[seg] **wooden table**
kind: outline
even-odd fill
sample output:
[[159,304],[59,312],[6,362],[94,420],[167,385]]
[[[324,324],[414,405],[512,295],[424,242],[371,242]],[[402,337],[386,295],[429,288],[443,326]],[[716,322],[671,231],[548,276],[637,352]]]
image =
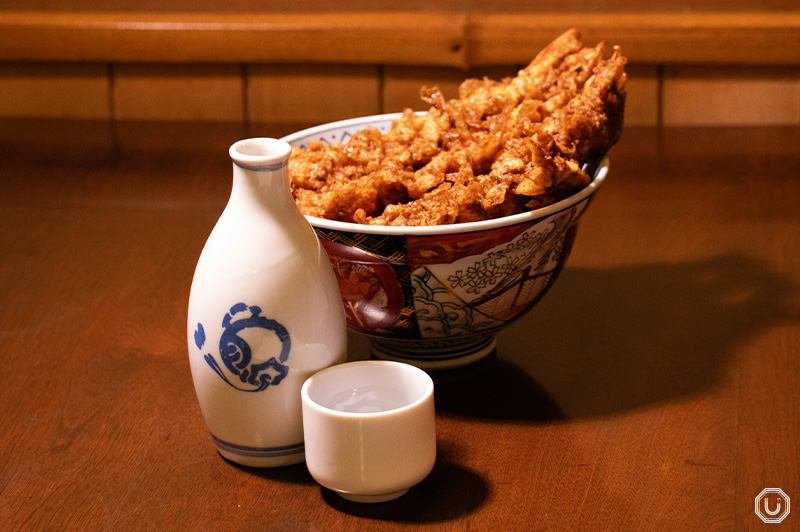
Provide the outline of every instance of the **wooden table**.
[[[206,238],[226,202],[231,180],[227,146],[244,136],[287,134],[291,126],[123,124],[0,121],[0,530],[78,530],[321,530],[535,530],[800,530],[800,128],[628,130],[611,154],[610,176],[583,219],[573,255],[555,287],[534,310],[499,335],[498,354],[469,368],[436,375],[438,459],[431,475],[400,500],[378,505],[349,504],[315,483],[303,464],[269,471],[237,467],[219,457],[202,420],[191,381],[186,346],[186,306],[193,269]],[[781,488],[796,505],[781,525],[763,524],[754,511],[755,497],[765,488]],[[350,358],[368,357],[365,340],[351,337]]]

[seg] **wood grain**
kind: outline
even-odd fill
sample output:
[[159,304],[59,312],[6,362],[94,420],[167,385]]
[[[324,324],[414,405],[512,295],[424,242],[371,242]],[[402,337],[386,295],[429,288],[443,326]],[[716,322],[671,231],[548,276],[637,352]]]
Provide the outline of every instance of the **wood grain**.
[[782,13],[764,12],[622,13],[582,13],[578,19],[572,13],[518,14],[473,14],[470,19],[470,32],[467,45],[470,65],[500,64],[523,61],[567,28],[574,26],[580,29],[586,43],[592,45],[602,41],[610,48],[618,44],[630,62],[664,64],[771,64],[800,65],[800,10]]
[[[396,11],[422,11],[437,10],[445,12],[488,12],[492,13],[525,12],[564,12],[578,14],[588,12],[616,13],[634,11],[649,13],[669,12],[738,11],[748,11],[754,8],[753,0],[666,0],[660,1],[644,0],[597,0],[589,4],[581,0],[541,0],[534,4],[527,0],[494,0],[488,3],[483,0],[406,0],[400,5],[394,0],[371,0],[368,5],[371,11],[387,12]],[[257,12],[264,10],[264,4],[259,0],[229,0],[223,3],[213,0],[5,0],[3,5],[12,10],[123,11],[143,10],[150,11],[197,12]],[[269,4],[269,12],[284,13],[320,13],[352,12],[365,8],[365,4],[357,0],[341,0],[337,2],[321,3],[317,0],[272,0]],[[759,9],[776,13],[797,8],[795,0],[771,0],[758,3]]]
[[662,84],[662,73],[660,67],[653,65],[626,65],[627,80],[626,85],[625,124],[631,126],[654,126],[661,125],[661,120],[663,103],[661,98]]
[[111,119],[111,97],[107,65],[102,64],[24,63],[0,64],[0,116],[19,117],[52,117],[90,119]]
[[663,89],[663,121],[666,126],[716,125],[800,125],[800,68],[738,67],[671,67],[664,70]]
[[364,65],[343,65],[309,64],[303,65],[260,64],[246,66],[248,120],[252,122],[301,122],[320,123],[380,113],[379,92],[379,73],[377,67]]
[[243,14],[206,13],[22,12],[0,11],[0,60],[108,61],[115,62],[222,62],[248,63],[269,62],[286,63],[419,64],[465,66],[464,33],[465,15],[427,12],[423,13],[368,13],[288,14],[249,13]]
[[[316,485],[303,465],[264,471],[233,466],[215,452],[195,399],[186,351],[186,304],[195,262],[230,193],[229,145],[246,134],[283,135],[289,126],[206,124],[7,120],[0,121],[0,257],[0,360],[4,369],[0,391],[0,520],[3,530],[302,530],[672,530],[768,530],[753,513],[753,499],[764,487],[779,487],[793,498],[800,494],[798,401],[800,314],[800,128],[628,128],[611,154],[610,176],[583,217],[575,247],[561,278],[535,309],[500,334],[497,354],[468,368],[435,374],[438,454],[433,473],[401,499],[377,506],[348,503]],[[367,341],[353,334],[348,354],[352,360],[370,356]],[[782,528],[793,528],[793,513]]]
[[115,120],[165,120],[226,122],[242,122],[245,118],[242,69],[238,65],[154,64],[121,64],[113,66],[112,75],[114,115]]
[[[320,122],[406,107],[425,109],[417,94],[420,86],[433,80],[452,94],[462,79],[474,75],[508,73],[525,64],[554,37],[573,25],[580,28],[588,45],[604,40],[609,47],[618,43],[629,60],[629,99],[627,113],[629,125],[788,125],[800,123],[800,11],[775,3],[753,12],[740,5],[708,5],[702,10],[684,11],[666,3],[660,12],[654,5],[598,7],[596,13],[574,8],[551,12],[532,12],[513,2],[483,11],[445,3],[440,11],[428,10],[349,12],[339,5],[324,13],[300,7],[293,13],[277,5],[272,13],[247,12],[232,4],[213,12],[199,4],[185,11],[135,11],[118,6],[79,12],[79,5],[46,11],[21,1],[17,10],[0,9],[0,67],[0,116],[177,120]],[[229,71],[212,80],[199,69]],[[327,83],[337,98],[321,101]],[[169,70],[183,71],[170,79]],[[338,79],[329,72],[343,72]]]
[[634,10],[610,13],[528,12],[485,13],[436,11],[323,13],[129,12],[13,11],[0,11],[0,60],[96,61],[357,63],[470,67],[489,65],[526,64],[537,51],[565,30],[576,25],[590,44],[604,40],[609,46],[619,44],[633,62],[675,64],[719,63],[728,64],[800,64],[800,11],[641,12]]

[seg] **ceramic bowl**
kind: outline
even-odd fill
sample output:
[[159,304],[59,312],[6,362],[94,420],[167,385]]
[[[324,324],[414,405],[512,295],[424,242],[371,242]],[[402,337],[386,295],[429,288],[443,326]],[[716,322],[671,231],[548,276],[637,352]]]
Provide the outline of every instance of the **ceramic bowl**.
[[[426,369],[452,368],[472,363],[491,353],[495,347],[495,333],[529,311],[552,285],[564,265],[573,244],[579,219],[608,172],[608,159],[604,158],[587,169],[593,180],[588,186],[572,196],[546,207],[515,215],[478,222],[426,227],[391,227],[339,222],[306,216],[329,254],[337,277],[350,329],[369,337],[373,354],[379,358],[404,361]],[[309,142],[344,143],[356,132],[370,125],[385,133],[401,114],[385,114],[333,122],[294,133],[282,139],[296,147],[306,147]]]

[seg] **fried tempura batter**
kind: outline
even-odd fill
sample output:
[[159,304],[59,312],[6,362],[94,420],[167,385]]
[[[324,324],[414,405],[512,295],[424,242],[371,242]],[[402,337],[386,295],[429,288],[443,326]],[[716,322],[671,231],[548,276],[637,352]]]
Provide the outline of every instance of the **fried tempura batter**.
[[459,98],[446,101],[439,88],[422,87],[420,96],[431,106],[427,114],[416,114],[408,108],[385,135],[372,126],[354,135],[347,144],[329,145],[313,141],[306,150],[294,149],[289,166],[293,195],[303,214],[342,221],[382,225],[434,225],[466,222],[501,217],[550,204],[577,192],[589,183],[590,177],[580,169],[583,164],[605,154],[619,139],[622,129],[625,94],[625,59],[616,47],[609,59],[603,59],[604,43],[592,48],[583,47],[578,31],[572,28],[548,45],[515,77],[501,81],[468,79],[459,88]]

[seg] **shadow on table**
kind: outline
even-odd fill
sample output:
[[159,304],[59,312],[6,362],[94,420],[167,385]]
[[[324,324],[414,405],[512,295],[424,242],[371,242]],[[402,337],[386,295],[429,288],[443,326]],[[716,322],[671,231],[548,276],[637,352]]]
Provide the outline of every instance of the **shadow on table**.
[[[373,519],[412,523],[437,522],[450,520],[465,516],[477,510],[485,501],[490,491],[485,480],[478,474],[455,464],[452,450],[446,441],[438,441],[436,462],[432,471],[425,479],[400,498],[383,503],[365,504],[347,501],[328,488],[319,487],[323,499],[329,506],[348,514]],[[225,459],[234,467],[249,474],[284,483],[303,485],[318,485],[309,472],[305,463],[282,467],[270,468],[258,468],[243,466]]]
[[532,311],[498,335],[498,354],[467,368],[435,374],[437,413],[496,419],[542,421],[616,414],[704,392],[718,386],[728,363],[737,348],[755,336],[778,325],[800,321],[800,300],[797,283],[773,273],[758,260],[736,255],[725,255],[694,262],[649,264],[609,269],[566,269],[549,294]]
[[[331,507],[348,514],[372,519],[411,523],[438,522],[460,518],[479,509],[488,497],[489,491],[487,483],[481,476],[458,465],[449,457],[450,453],[446,442],[438,441],[437,446],[437,458],[433,469],[429,475],[400,498],[383,503],[365,504],[347,501],[328,488],[319,487],[323,500]],[[234,467],[249,474],[284,483],[303,485],[318,485],[309,472],[305,463],[275,468],[256,468],[244,466],[225,460]]]
[[321,488],[323,498],[331,507],[348,514],[371,519],[392,521],[403,523],[427,523],[447,521],[463,517],[479,509],[485,502],[489,494],[489,489],[486,482],[481,476],[454,463],[449,459],[446,447],[443,449],[440,441],[436,462],[432,471],[426,479],[399,498],[388,502],[372,504],[361,504],[345,500],[334,492],[325,488]]
[[306,485],[314,485],[316,482],[311,475],[308,470],[305,462],[288,466],[261,468],[244,466],[223,458],[234,467],[249,474],[284,483]]
[[443,371],[431,372],[435,387],[435,401],[437,413],[444,413],[490,419],[494,418],[511,420],[546,421],[565,419],[566,417],[557,403],[540,384],[520,367],[504,358],[502,354],[494,353],[490,356],[466,367]]

